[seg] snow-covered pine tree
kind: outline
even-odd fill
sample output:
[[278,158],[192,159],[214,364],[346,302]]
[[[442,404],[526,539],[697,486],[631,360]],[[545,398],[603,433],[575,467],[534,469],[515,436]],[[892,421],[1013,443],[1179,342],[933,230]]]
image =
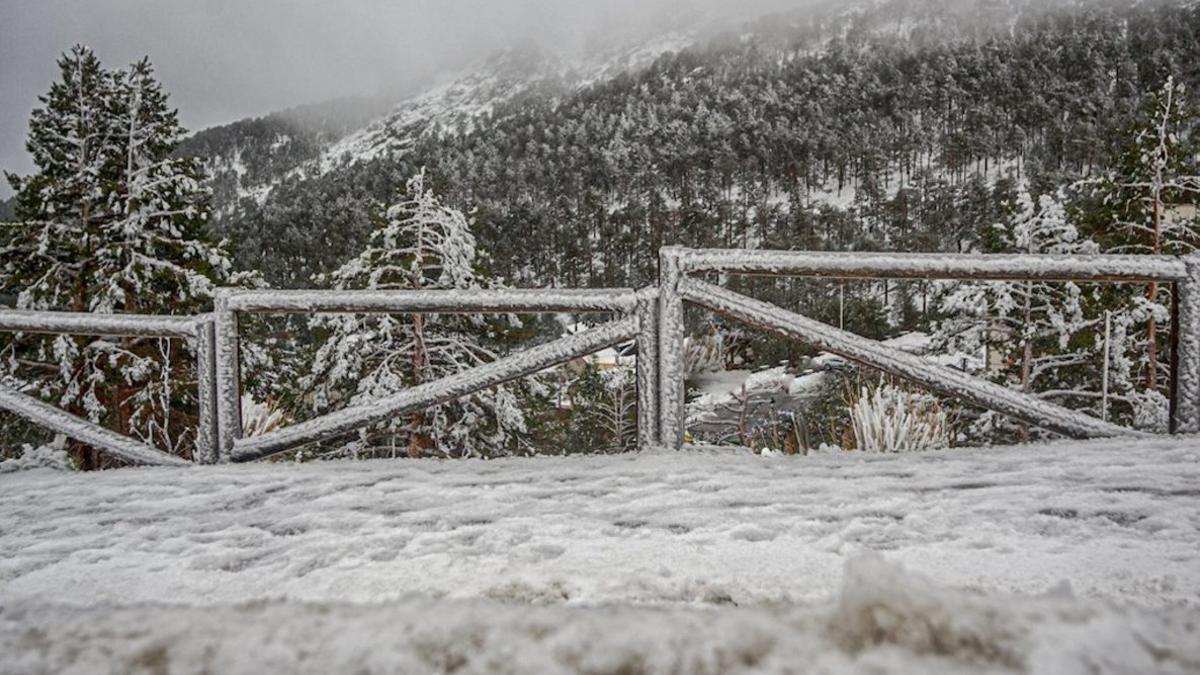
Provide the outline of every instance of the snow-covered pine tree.
[[[231,283],[229,255],[222,246],[212,244],[207,235],[209,193],[196,160],[171,156],[183,132],[148,59],[144,59],[114,74],[116,129],[124,170],[111,199],[116,207],[113,220],[104,224],[103,242],[97,253],[100,268],[106,271],[106,284],[93,302],[92,311],[164,314],[184,314],[202,311],[212,297],[215,282]],[[171,411],[182,394],[192,390],[192,359],[172,358],[170,340],[156,340],[142,348],[143,341],[123,339],[120,353],[126,362],[118,366],[124,381],[117,385],[117,400],[128,406],[130,431],[166,449],[181,453],[191,435],[181,433]]]
[[147,306],[157,313],[175,313],[180,306],[194,307],[210,300],[215,280],[227,280],[231,266],[226,252],[206,239],[208,189],[203,185],[203,173],[195,160],[171,155],[183,132],[159,82],[155,80],[148,58],[114,74],[117,94],[115,98],[117,130],[123,170],[110,200],[116,206],[113,220],[106,223],[99,258],[104,269],[118,271],[93,303],[93,311],[144,312]]
[[88,311],[90,307],[86,281],[94,266],[93,256],[100,236],[100,223],[113,215],[108,199],[113,178],[113,156],[118,153],[111,102],[114,87],[112,74],[104,70],[95,55],[87,47],[77,46],[58,60],[61,80],[52,84],[48,93],[38,98],[44,106],[33,111],[26,147],[39,171],[26,178],[5,174],[16,194],[16,217],[19,222],[6,231],[0,270],[4,290],[18,295],[18,305],[27,308],[53,308]]
[[[1079,371],[1092,365],[1094,345],[1080,338],[1082,331],[1097,322],[1084,316],[1084,292],[1076,284],[1038,281],[991,281],[956,283],[942,299],[941,310],[945,317],[935,331],[935,342],[950,352],[983,355],[991,376],[1009,386],[1077,407],[1075,396],[1093,394],[1080,384],[1087,380]],[[1001,252],[1040,254],[1071,254],[1096,252],[1096,243],[1081,238],[1076,228],[1068,222],[1061,195],[1043,195],[1035,203],[1028,193],[1021,192],[1015,222],[995,224],[986,238]]]
[[[1106,252],[1181,255],[1200,250],[1200,218],[1196,215],[1200,200],[1200,125],[1200,113],[1189,101],[1183,85],[1168,77],[1161,88],[1147,99],[1141,122],[1126,136],[1132,139],[1118,158],[1118,164],[1105,179],[1094,184],[1111,213],[1111,220],[1098,236]],[[1136,359],[1144,372],[1144,387],[1148,393],[1159,392],[1164,385],[1160,353],[1165,346],[1165,336],[1158,326],[1169,319],[1170,291],[1152,282],[1143,297],[1132,300],[1123,312],[1133,317],[1120,317],[1131,326],[1130,347],[1140,352]]]
[[581,449],[592,452],[625,452],[636,448],[636,427],[637,399],[634,369],[624,366],[601,368],[596,363],[586,362],[569,387],[571,417],[565,442],[571,447],[562,449],[568,452],[577,452]]
[[[170,156],[184,133],[147,59],[119,71],[105,71],[91,51],[78,45],[59,61],[62,77],[41,100],[44,106],[33,113],[27,146],[39,171],[27,178],[8,176],[17,193],[17,225],[5,234],[0,290],[16,295],[19,307],[109,313],[187,314],[203,310],[215,283],[229,280],[230,261],[224,249],[206,240],[207,192],[195,162]],[[38,374],[23,381],[69,410],[173,452],[187,455],[194,440],[192,357],[166,339],[63,337],[7,343],[5,365],[12,374],[19,365]],[[92,450],[75,446],[71,451],[81,468],[98,468],[101,458]]]
[[[320,411],[340,404],[370,401],[495,360],[497,354],[485,344],[488,333],[495,331],[482,316],[453,314],[416,315],[324,316],[312,319],[314,328],[329,334],[316,353],[311,378],[315,408]],[[469,291],[482,287],[483,280],[477,275],[475,241],[464,214],[442,204],[429,185],[423,169],[409,180],[402,199],[382,210],[379,227],[371,234],[369,245],[361,254],[328,276],[335,289],[436,289]],[[525,418],[510,387],[501,386],[381,424],[361,432],[362,447],[371,454],[396,454],[399,448],[411,458],[436,453],[448,456],[489,456],[511,452],[525,430]]]

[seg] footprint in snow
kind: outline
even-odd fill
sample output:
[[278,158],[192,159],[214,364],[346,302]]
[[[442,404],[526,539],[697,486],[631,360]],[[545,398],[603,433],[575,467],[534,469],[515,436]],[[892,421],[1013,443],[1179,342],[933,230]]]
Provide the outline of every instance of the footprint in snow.
[[779,534],[777,531],[754,525],[745,525],[734,529],[730,534],[731,538],[752,542],[770,541],[776,538]]

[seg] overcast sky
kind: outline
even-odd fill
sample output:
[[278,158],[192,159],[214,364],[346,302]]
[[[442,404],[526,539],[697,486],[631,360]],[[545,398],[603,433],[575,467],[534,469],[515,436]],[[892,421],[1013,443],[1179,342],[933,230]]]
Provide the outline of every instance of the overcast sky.
[[[732,6],[776,7],[790,0],[515,0],[0,0],[0,168],[25,173],[33,168],[23,148],[29,114],[57,74],[54,60],[74,43],[88,44],[108,68],[125,65],[148,54],[188,129],[197,129],[303,103],[394,88],[441,71],[463,67],[506,45],[531,38],[561,48],[577,45],[594,31],[630,30],[697,15],[710,16]],[[10,194],[4,185],[0,197]]]

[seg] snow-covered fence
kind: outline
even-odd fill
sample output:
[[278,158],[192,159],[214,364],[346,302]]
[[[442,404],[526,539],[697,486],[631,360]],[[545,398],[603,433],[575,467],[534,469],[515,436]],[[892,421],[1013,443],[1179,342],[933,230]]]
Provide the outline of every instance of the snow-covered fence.
[[[189,317],[101,314],[42,311],[2,310],[0,314],[0,330],[6,332],[185,339],[194,343],[197,356],[198,424],[195,458],[199,463],[216,462],[216,426],[215,383],[213,378],[214,326],[211,315]],[[162,451],[133,438],[114,432],[6,386],[0,384],[0,408],[23,417],[47,429],[101,449],[126,461],[139,464],[181,465],[187,463],[184,459]]]
[[[660,277],[657,289],[607,289],[360,291],[218,289],[212,314],[193,317],[110,315],[57,312],[0,311],[0,331],[177,338],[195,342],[200,386],[196,460],[201,463],[255,460],[510,381],[629,340],[637,341],[638,448],[681,447],[684,435],[684,302],[689,302],[1059,433],[1081,437],[1129,435],[1135,432],[937,364],[769,304],[690,277],[703,272],[843,278],[1043,280],[1107,282],[1163,282],[1175,284],[1172,339],[1172,431],[1200,434],[1200,256],[1040,255],[977,255],[666,249],[660,250]],[[503,313],[589,312],[616,314],[610,322],[375,401],[251,438],[242,438],[238,316],[248,313],[327,313]],[[0,386],[0,408],[134,463],[183,464],[183,460],[44,403],[9,387]]]
[[688,301],[786,337],[804,341],[831,352],[1029,422],[1071,436],[1115,436],[1135,432],[962,373],[760,301],[688,277],[697,272],[837,278],[1047,280],[1109,282],[1170,282],[1177,288],[1172,337],[1172,430],[1185,433],[1200,433],[1200,255],[1187,257],[1108,255],[979,255],[731,250],[702,250],[668,247],[660,250],[659,317],[659,375],[660,437],[667,446],[680,447],[684,436],[683,345],[684,341],[683,302]]
[[[653,337],[657,331],[656,290],[608,289],[359,291],[220,290],[215,298],[217,409],[220,457],[233,461],[252,461],[377,422],[384,419],[441,403],[567,362],[629,340],[637,340],[639,401],[646,404],[639,409],[639,447],[646,448],[656,443],[654,420],[656,381]],[[440,380],[420,385],[390,397],[326,414],[321,417],[252,438],[243,438],[240,404],[238,317],[244,313],[509,313],[588,312],[618,314],[619,318],[604,325],[508,356]]]

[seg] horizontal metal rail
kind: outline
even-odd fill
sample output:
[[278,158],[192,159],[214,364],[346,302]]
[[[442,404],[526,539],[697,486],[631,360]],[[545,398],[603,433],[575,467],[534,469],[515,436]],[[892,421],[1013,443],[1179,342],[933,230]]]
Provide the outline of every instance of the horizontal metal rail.
[[683,273],[711,271],[753,275],[801,276],[844,278],[975,279],[1000,280],[1040,280],[1118,282],[1181,281],[1188,279],[1187,267],[1181,258],[1170,256],[1132,255],[964,254],[693,249],[667,247],[663,254],[678,257]]
[[606,289],[497,289],[451,290],[262,290],[228,291],[228,311],[243,312],[284,313],[539,313],[566,312],[632,312],[637,304],[637,292],[626,288]]
[[166,316],[23,310],[0,310],[0,331],[32,333],[108,336],[180,338],[187,339],[196,337],[199,325],[208,319],[208,315],[196,316]]
[[419,385],[395,395],[355,406],[260,436],[236,440],[230,458],[236,462],[253,461],[417,410],[453,400],[471,393],[549,368],[635,338],[639,331],[639,317],[631,316],[508,356],[439,380]]
[[0,408],[25,418],[50,430],[107,452],[116,457],[135,464],[181,466],[190,464],[187,460],[164,452],[126,436],[119,434],[6,386],[0,385]]
[[1115,425],[939,364],[933,361],[885,346],[877,342],[711,284],[685,278],[679,285],[679,293],[685,300],[784,337],[801,341],[859,363],[897,376],[1064,435],[1083,438],[1142,435],[1136,431]]

